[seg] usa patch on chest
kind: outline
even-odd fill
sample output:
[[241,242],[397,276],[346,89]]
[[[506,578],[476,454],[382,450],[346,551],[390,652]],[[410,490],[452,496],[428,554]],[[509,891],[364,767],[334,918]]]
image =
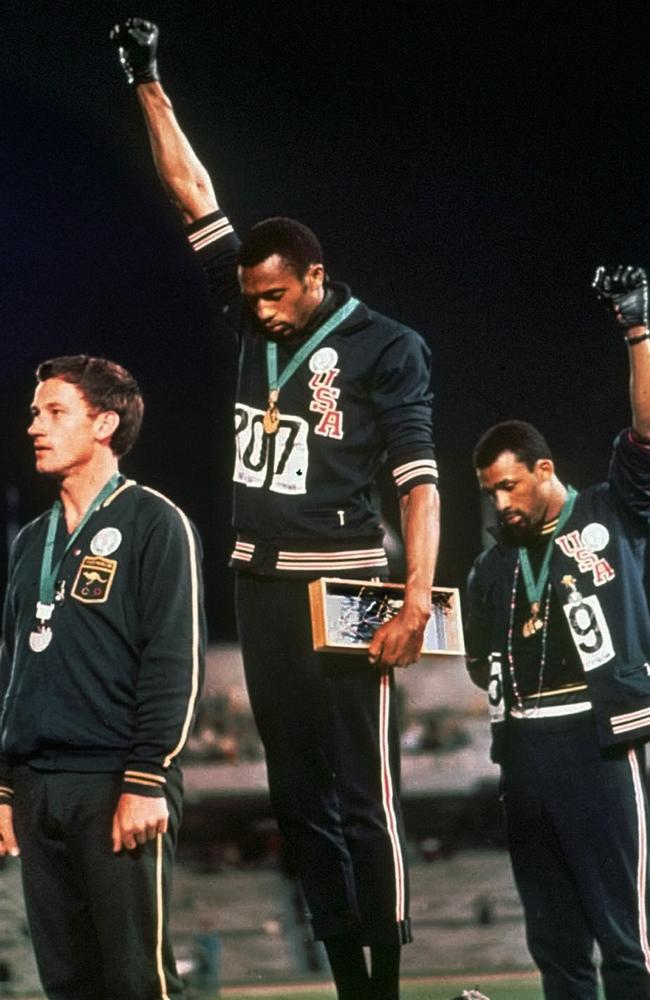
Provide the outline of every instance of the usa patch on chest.
[[323,414],[314,429],[315,434],[341,440],[343,436],[343,412],[338,407],[338,399],[340,395],[340,389],[332,384],[339,373],[339,369],[332,367],[325,370],[313,369],[314,373],[308,383],[312,393],[312,399],[309,406],[310,411]]
[[585,527],[581,532],[574,530],[555,539],[555,543],[565,555],[576,561],[578,568],[581,573],[591,572],[595,586],[600,586],[615,578],[616,574],[614,569],[606,559],[596,554],[606,547],[610,539],[609,532],[605,526],[595,521]]
[[118,565],[117,561],[97,556],[84,556],[71,591],[72,597],[84,603],[103,603],[107,601]]

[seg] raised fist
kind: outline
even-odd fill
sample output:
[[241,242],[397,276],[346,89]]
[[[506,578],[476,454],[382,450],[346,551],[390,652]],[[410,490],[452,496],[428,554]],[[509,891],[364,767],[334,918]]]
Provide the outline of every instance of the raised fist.
[[597,269],[592,285],[599,300],[603,302],[612,310],[618,324],[625,329],[636,326],[648,326],[648,286],[646,274],[643,268],[636,268],[628,265],[611,268],[602,266]]
[[110,37],[118,49],[119,60],[124,70],[129,84],[134,85],[159,80],[156,58],[159,33],[157,25],[141,18],[130,18],[125,21],[116,25],[110,32]]

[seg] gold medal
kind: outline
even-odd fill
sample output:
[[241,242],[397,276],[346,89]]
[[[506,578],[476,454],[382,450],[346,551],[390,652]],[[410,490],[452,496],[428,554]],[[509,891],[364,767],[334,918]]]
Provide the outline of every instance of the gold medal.
[[522,629],[523,637],[528,638],[534,636],[536,632],[540,630],[543,626],[543,622],[539,616],[540,606],[539,602],[533,602],[530,606],[530,617],[524,623]]
[[268,406],[263,417],[263,428],[266,434],[272,435],[276,433],[278,429],[280,420],[280,415],[277,403],[279,392],[276,388],[269,391]]

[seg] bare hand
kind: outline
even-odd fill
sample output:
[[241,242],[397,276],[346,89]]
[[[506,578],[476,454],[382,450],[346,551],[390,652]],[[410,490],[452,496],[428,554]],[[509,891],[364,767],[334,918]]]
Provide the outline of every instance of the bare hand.
[[429,616],[418,613],[408,612],[403,607],[394,617],[376,630],[368,649],[368,658],[371,664],[376,665],[383,669],[394,667],[407,667],[419,659],[423,643],[424,633]]
[[166,799],[162,797],[147,797],[124,792],[120,797],[113,819],[112,831],[113,851],[117,854],[123,847],[130,851],[150,840],[154,840],[158,834],[167,832],[169,812]]
[[13,822],[13,810],[11,805],[3,803],[0,807],[0,857],[7,855],[15,857],[20,854],[14,831]]

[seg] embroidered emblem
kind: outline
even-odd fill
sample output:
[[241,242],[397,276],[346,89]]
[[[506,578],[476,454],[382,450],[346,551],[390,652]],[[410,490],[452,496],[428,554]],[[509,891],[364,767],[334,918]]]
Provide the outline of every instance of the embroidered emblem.
[[310,357],[309,364],[310,370],[314,373],[318,373],[331,370],[335,367],[338,361],[338,356],[336,351],[331,347],[326,346],[319,349]]
[[107,527],[100,530],[92,539],[90,545],[90,550],[94,555],[103,556],[110,555],[118,549],[122,540],[122,534],[117,528],[111,527]]
[[341,389],[334,387],[333,383],[340,370],[335,368],[330,368],[325,371],[315,372],[309,382],[313,397],[310,403],[310,411],[323,414],[314,431],[318,435],[331,437],[337,439],[343,439],[343,412],[336,408]]
[[[606,559],[598,557],[594,549],[585,545],[583,538],[584,534],[575,530],[557,538],[555,542],[566,556],[575,560],[581,573],[591,572],[593,576],[593,581],[596,586],[600,586],[615,578],[616,574],[614,570]],[[584,528],[590,541],[594,536],[597,543],[603,542],[605,534],[609,540],[609,534],[604,526],[594,523]],[[598,543],[598,548],[603,547]]]
[[117,561],[96,556],[85,556],[80,566],[70,594],[76,599],[84,603],[104,603],[108,598],[118,565]]

